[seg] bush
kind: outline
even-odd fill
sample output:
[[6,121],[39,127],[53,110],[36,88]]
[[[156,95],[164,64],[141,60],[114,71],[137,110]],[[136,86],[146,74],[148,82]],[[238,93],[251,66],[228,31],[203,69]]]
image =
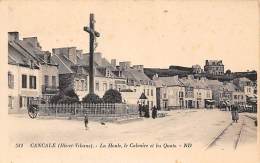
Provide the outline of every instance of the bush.
[[50,103],[59,103],[57,102],[63,98],[63,95],[60,93],[59,93],[55,95],[50,98]]
[[79,101],[79,97],[78,96],[75,92],[74,89],[70,88],[68,88],[64,90],[64,95],[69,97],[77,99],[77,101]]
[[102,100],[98,95],[94,94],[89,94],[85,96],[82,100],[82,102],[88,103],[92,103],[97,104],[98,103],[102,103]]
[[76,98],[75,97],[63,96],[63,98],[62,98],[57,102],[60,103],[76,103],[80,101]]
[[103,101],[106,103],[122,103],[122,97],[120,92],[116,90],[112,89],[110,89],[106,91],[103,97]]
[[50,103],[74,103],[79,102],[79,99],[77,95],[73,89],[69,88],[65,89],[64,91],[62,91],[55,95],[50,99]]

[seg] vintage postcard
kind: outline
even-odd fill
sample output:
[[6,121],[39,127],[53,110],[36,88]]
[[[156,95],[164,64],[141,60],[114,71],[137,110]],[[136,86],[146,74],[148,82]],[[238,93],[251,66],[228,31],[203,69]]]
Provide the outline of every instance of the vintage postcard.
[[4,18],[1,24],[1,72],[3,76],[1,80],[1,123],[2,127],[0,161],[4,163],[37,163],[102,162],[156,162],[191,163],[241,163],[260,163],[258,131],[258,101],[259,39],[259,0],[175,0],[171,1],[161,0],[127,0],[123,1],[115,0],[58,0],[54,1],[46,0],[1,0],[0,4],[1,14]]

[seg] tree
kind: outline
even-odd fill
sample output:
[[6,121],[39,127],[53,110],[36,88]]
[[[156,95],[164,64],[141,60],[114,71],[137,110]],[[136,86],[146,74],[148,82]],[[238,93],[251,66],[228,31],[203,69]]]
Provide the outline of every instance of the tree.
[[85,96],[82,100],[82,102],[88,103],[92,103],[97,104],[98,103],[102,103],[102,100],[98,95],[94,94],[89,94]]
[[122,103],[122,97],[120,92],[116,90],[112,89],[110,89],[106,91],[103,97],[103,101],[106,103]]
[[231,70],[227,69],[229,70],[226,70],[226,74],[230,75],[231,74]]
[[50,103],[59,103],[57,102],[63,98],[63,95],[60,93],[59,93],[55,95],[50,98]]
[[79,102],[79,98],[78,96],[72,88],[68,88],[63,91],[60,91],[59,93],[55,95],[50,99],[50,103],[74,103]]
[[79,101],[79,97],[78,96],[75,92],[74,89],[70,88],[68,88],[64,90],[64,95],[69,97],[77,99],[77,101]]

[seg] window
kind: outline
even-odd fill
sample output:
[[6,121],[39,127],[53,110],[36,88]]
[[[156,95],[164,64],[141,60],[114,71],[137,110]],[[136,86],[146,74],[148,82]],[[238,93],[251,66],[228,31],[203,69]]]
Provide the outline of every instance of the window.
[[151,96],[153,96],[153,89],[151,89]]
[[27,88],[27,75],[22,75],[22,88]]
[[237,99],[237,95],[234,95],[234,99]]
[[183,92],[179,92],[179,97],[182,98],[183,98],[184,93]]
[[52,87],[54,87],[55,89],[56,85],[56,76],[52,76]]
[[103,83],[103,90],[106,91],[107,89],[107,83]]
[[149,89],[147,89],[147,96],[149,96]]
[[8,73],[8,88],[13,89],[14,87],[14,75],[9,72]]
[[85,90],[88,90],[88,84],[86,79],[85,84]]
[[29,76],[29,88],[32,89],[36,89],[36,76]]
[[76,79],[75,82],[75,90],[79,90],[79,80]]
[[99,82],[96,82],[96,86],[95,86],[97,91],[99,91]]
[[143,91],[144,95],[145,93],[145,88]]
[[44,75],[44,81],[45,87],[48,87],[49,85],[49,76],[48,75]]
[[85,83],[84,85],[84,80],[81,80],[81,90],[84,91],[85,87],[84,89]]
[[166,98],[166,93],[164,93],[163,96],[163,98]]
[[12,96],[8,96],[8,106],[11,110],[13,108],[13,104],[12,106],[13,101],[13,97]]
[[21,95],[19,99],[19,105],[21,109],[23,105],[23,97]]

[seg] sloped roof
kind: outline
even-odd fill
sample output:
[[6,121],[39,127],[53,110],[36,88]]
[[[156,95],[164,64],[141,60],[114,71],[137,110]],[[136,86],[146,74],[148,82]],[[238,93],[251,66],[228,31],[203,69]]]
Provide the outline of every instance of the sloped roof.
[[223,84],[224,89],[230,91],[234,91],[238,90],[238,87],[232,83],[228,82],[229,83]]
[[175,76],[171,77],[159,77],[159,80],[163,81],[162,82],[162,84],[164,84],[168,86],[184,86],[184,85],[178,78],[178,76]]
[[59,74],[64,74],[73,73],[73,72],[70,67],[72,66],[65,61],[63,60],[65,59],[61,59],[58,55],[53,54],[55,55],[52,55],[52,59],[57,63],[58,63],[59,67],[58,65],[58,70]]
[[54,65],[57,66],[57,65],[51,58],[50,63],[47,63],[42,57],[42,55],[47,55],[45,54],[49,52],[47,51],[42,51],[39,49],[30,45],[29,44],[29,43],[23,40],[11,40],[13,41],[8,41],[8,48],[13,48],[14,51],[8,53],[13,60],[18,64],[28,65],[28,60],[32,60],[36,61],[36,63],[46,64],[50,65]]
[[29,63],[30,60],[34,61],[33,63],[36,68],[38,68],[39,65],[37,64],[38,60],[37,60],[27,52],[27,51],[17,44],[17,42],[13,41],[8,41],[8,63],[12,64],[16,64],[24,66],[30,66]]
[[148,84],[150,80],[151,79],[147,76],[146,76],[144,72],[130,68],[131,69],[128,69],[124,71],[123,70],[123,75],[124,73],[125,77],[131,80],[133,80],[137,82],[138,83],[143,84],[141,83],[146,83]]
[[242,77],[237,79],[241,80],[239,81],[250,82],[251,82],[251,80],[245,77]]
[[[54,54],[52,57],[55,62],[60,64],[59,65],[58,69],[59,73],[60,74],[77,73],[78,68],[76,67],[83,67],[84,71],[83,73],[84,73],[88,74],[89,70],[89,66],[88,65],[80,64],[75,64],[63,55],[61,54]],[[104,75],[97,69],[95,69],[95,76],[100,77],[104,77]]]

